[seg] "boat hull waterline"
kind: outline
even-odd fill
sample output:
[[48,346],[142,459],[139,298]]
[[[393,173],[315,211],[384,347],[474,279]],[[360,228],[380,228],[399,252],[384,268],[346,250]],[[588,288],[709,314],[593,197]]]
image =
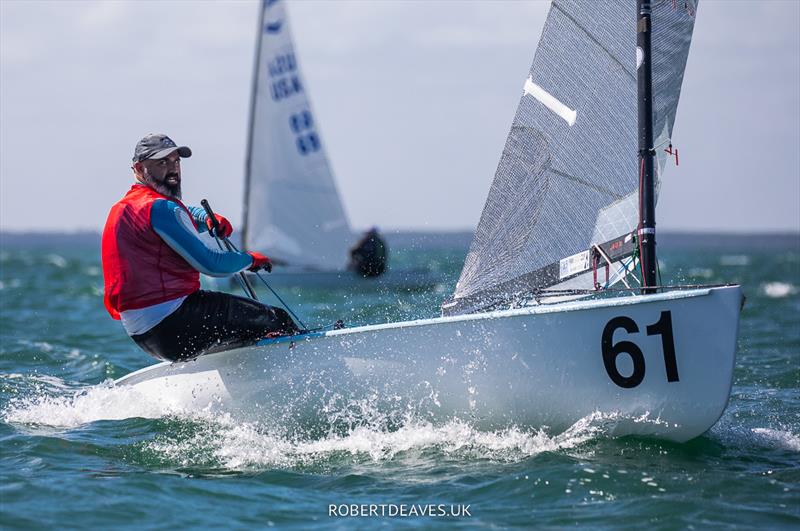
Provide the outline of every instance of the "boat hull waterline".
[[633,434],[685,441],[703,434],[717,422],[727,404],[732,382],[742,293],[739,285],[646,295],[578,301],[477,314],[368,326],[264,341],[254,346],[204,356],[190,362],[162,363],[139,370],[118,380],[115,385],[130,385],[146,396],[184,410],[214,409],[239,419],[288,427],[363,422],[370,416],[384,420],[405,413],[436,423],[461,418],[481,429],[544,428],[557,434],[597,411],[616,419],[609,433],[614,436]]

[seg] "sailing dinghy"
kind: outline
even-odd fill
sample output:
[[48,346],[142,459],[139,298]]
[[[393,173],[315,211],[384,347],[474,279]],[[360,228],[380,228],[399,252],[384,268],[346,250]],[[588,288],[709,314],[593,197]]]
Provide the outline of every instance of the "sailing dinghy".
[[[606,418],[611,435],[639,434],[684,441],[702,434],[716,422],[726,406],[731,389],[742,295],[740,286],[657,287],[654,211],[656,181],[663,173],[695,16],[696,2],[681,2],[554,0],[529,74],[521,80],[522,95],[482,216],[453,297],[444,304],[441,318],[360,327],[262,341],[255,346],[204,356],[188,363],[163,363],[137,371],[117,381],[174,406],[192,409],[218,408],[245,420],[324,429],[378,412],[438,421],[460,418],[486,430],[513,426],[561,431],[585,418]],[[615,280],[634,283],[635,289],[615,288]]]
[[260,251],[272,258],[276,267],[269,280],[272,287],[300,286],[310,288],[332,288],[423,289],[435,286],[438,280],[426,269],[388,269],[378,276],[366,278],[347,269],[350,248],[359,240],[352,230],[343,206],[322,141],[320,131],[307,94],[307,85],[301,74],[290,31],[287,11],[282,0],[264,0],[261,6],[251,101],[245,182],[242,240],[245,249]]

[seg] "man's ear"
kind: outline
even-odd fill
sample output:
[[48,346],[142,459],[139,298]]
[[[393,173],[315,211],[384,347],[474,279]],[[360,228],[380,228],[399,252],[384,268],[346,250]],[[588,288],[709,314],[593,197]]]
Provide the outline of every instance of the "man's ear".
[[143,173],[143,164],[139,161],[134,163],[133,164],[132,168],[135,174],[142,175]]

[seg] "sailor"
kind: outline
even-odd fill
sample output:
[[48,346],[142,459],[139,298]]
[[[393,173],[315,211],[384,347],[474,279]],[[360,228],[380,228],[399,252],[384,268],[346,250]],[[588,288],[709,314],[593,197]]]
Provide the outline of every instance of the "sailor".
[[375,277],[380,275],[385,271],[388,257],[388,252],[386,244],[379,234],[377,228],[373,227],[362,236],[358,243],[350,249],[350,261],[347,269],[354,271],[364,277]]
[[[203,207],[186,207],[181,201],[181,159],[191,157],[190,147],[178,146],[165,134],[148,134],[135,145],[132,169],[136,181],[124,197],[111,208],[102,236],[102,256],[106,308],[113,318],[121,321],[126,331],[138,346],[156,358],[172,361],[193,359],[203,354],[251,344],[266,336],[294,334],[299,329],[284,310],[263,305],[256,301],[224,293],[200,289],[200,273],[216,277],[228,276],[243,271],[271,270],[270,258],[256,252],[231,252],[218,250],[206,245],[200,235],[211,230],[212,224]],[[216,214],[219,236],[229,237],[234,229],[226,218]]]

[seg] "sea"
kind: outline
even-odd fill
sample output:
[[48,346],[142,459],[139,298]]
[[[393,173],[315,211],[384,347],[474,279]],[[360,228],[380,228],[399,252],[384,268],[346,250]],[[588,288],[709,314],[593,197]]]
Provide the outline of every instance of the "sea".
[[[704,435],[682,444],[652,438],[614,436],[612,422],[601,414],[586,417],[562,432],[513,425],[497,431],[479,430],[468,421],[455,419],[437,424],[411,417],[399,424],[365,421],[326,435],[282,437],[274,427],[238,422],[225,415],[162,408],[112,384],[114,380],[155,362],[139,350],[104,310],[98,234],[0,234],[0,529],[75,529],[430,528],[445,526],[464,528],[720,529],[800,529],[800,234],[659,234],[659,259],[663,283],[741,283],[745,292],[732,394],[722,418]],[[287,289],[279,295],[310,327],[342,319],[349,326],[438,316],[440,302],[452,292],[469,245],[470,234],[389,233],[391,268],[427,267],[440,278],[436,288],[407,292],[387,292]]]

